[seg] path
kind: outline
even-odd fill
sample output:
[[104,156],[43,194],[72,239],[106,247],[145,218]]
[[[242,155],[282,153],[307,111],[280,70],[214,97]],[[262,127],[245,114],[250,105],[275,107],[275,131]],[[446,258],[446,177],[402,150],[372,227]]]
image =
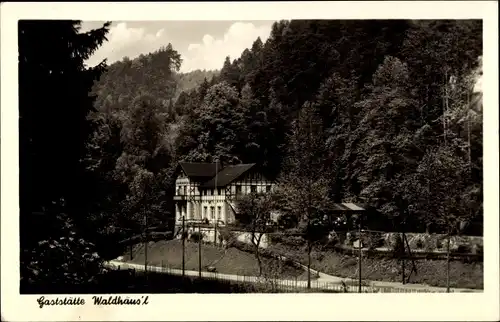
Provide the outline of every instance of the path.
[[[403,284],[399,282],[375,281],[367,280],[363,279],[362,281],[363,285],[374,288],[381,288],[404,289],[415,290],[421,292],[446,292],[446,287],[437,287],[424,284],[415,284],[413,283]],[[316,280],[321,283],[331,283],[340,284],[349,282],[350,285],[358,285],[358,280],[356,279],[339,277],[320,272],[310,268],[312,274],[319,276]],[[473,292],[475,293],[482,292],[484,290],[461,288],[451,288],[450,291],[453,292],[464,292],[468,293]],[[307,271],[307,266],[299,262],[294,261],[295,264],[300,266]],[[280,256],[282,259],[286,259],[286,257]]]
[[[362,292],[366,292],[370,293],[377,292],[404,292],[408,293],[417,292],[446,292],[446,288],[435,287],[419,284],[403,284],[394,282],[372,281],[364,281],[369,284],[362,287]],[[344,278],[333,276],[318,272],[320,277],[318,279],[311,281],[311,288],[319,290],[336,290],[340,291],[342,282],[351,281],[357,281]],[[263,283],[264,279],[254,276],[247,276],[201,271],[202,277],[224,280],[230,280],[238,282],[253,283]],[[144,271],[144,265],[124,262],[122,261],[115,260],[105,263],[109,268],[134,269]],[[307,288],[307,281],[303,281],[280,279],[273,282],[285,288]],[[162,273],[166,273],[174,275],[182,275],[182,270],[148,265],[148,271]],[[185,276],[199,277],[199,271],[185,270],[184,272]],[[466,289],[451,289],[452,292],[482,292],[482,290]],[[347,287],[349,292],[357,292],[359,287],[352,284]]]

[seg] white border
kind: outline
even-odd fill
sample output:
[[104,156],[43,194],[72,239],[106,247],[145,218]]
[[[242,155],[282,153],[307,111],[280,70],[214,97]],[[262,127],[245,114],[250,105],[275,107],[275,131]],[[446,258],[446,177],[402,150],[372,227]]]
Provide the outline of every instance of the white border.
[[[364,2],[272,2],[214,3],[2,3],[1,8],[1,192],[1,254],[1,298],[2,320],[11,321],[25,320],[34,321],[103,320],[225,320],[423,320],[443,321],[454,320],[499,320],[499,270],[498,151],[498,9],[496,1],[381,1]],[[18,119],[17,25],[17,19],[77,19],[86,21],[153,20],[277,20],[290,18],[345,19],[465,19],[478,18],[484,21],[484,135],[485,261],[485,292],[481,294],[337,294],[229,295],[156,295],[151,297],[150,305],[142,307],[96,307],[87,304],[83,307],[52,307],[38,308],[35,296],[19,296],[18,194]]]

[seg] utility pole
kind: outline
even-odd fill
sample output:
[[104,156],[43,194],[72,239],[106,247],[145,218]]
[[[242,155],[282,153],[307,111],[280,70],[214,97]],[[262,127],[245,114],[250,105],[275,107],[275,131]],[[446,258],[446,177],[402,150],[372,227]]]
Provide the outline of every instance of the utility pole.
[[146,275],[147,273],[147,264],[148,246],[148,229],[147,212],[146,212],[143,207],[144,214],[145,226],[145,259],[144,264]]
[[202,238],[201,231],[201,226],[199,223],[198,228],[198,234],[199,232],[198,241],[198,252],[199,270],[199,278],[201,279],[201,260],[202,259],[201,254],[201,242]]
[[184,279],[185,273],[185,216],[182,216],[182,236],[181,234],[182,242],[182,276]]
[[401,257],[402,255],[402,284],[405,284],[405,251],[406,253],[405,244],[405,223],[403,220],[402,235],[401,240],[403,249],[402,252]]
[[358,267],[359,273],[358,271],[359,277],[359,282],[358,289],[358,293],[362,293],[362,253],[361,234],[361,215],[362,214],[358,215],[358,240],[359,254]]
[[447,267],[446,274],[446,292],[449,293],[450,293],[450,242],[451,232],[450,228],[448,228],[447,245],[447,252],[446,263]]
[[216,171],[215,175],[214,192],[214,219],[215,217],[214,226],[214,245],[217,246],[217,214],[216,210],[217,198],[216,196],[217,192],[217,181],[218,163],[218,158],[216,158]]

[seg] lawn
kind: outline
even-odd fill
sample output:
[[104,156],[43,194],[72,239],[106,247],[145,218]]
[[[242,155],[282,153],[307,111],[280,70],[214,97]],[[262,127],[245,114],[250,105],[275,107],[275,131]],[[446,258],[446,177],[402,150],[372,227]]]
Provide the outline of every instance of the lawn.
[[[216,271],[220,273],[253,276],[259,276],[259,266],[254,254],[231,247],[226,249],[207,244],[202,244],[201,250],[202,258],[202,270],[206,271],[209,266],[215,267]],[[157,266],[163,265],[171,268],[182,269],[182,241],[178,240],[170,240],[166,241],[150,242],[148,248],[148,265]],[[277,260],[262,256],[262,261],[264,270],[273,272],[275,277],[287,279],[307,280],[307,274],[303,269],[294,267],[289,265],[279,265]],[[185,240],[185,270],[198,270],[199,266],[198,259],[198,244],[190,241]],[[138,264],[144,264],[144,244],[139,244],[133,247],[133,257],[130,261],[130,252],[125,253],[123,260]]]
[[[324,251],[320,252],[313,252],[311,266],[312,268],[324,273],[347,278],[358,278],[358,261],[356,257],[331,251]],[[396,259],[384,258],[369,258],[363,257],[362,264],[362,279],[381,281],[401,282],[402,278],[402,265],[400,261]],[[483,262],[474,262],[470,263],[454,260],[450,262],[450,286],[456,288],[466,288],[483,289]],[[415,261],[418,274],[412,273],[410,283],[426,284],[431,286],[446,287],[446,261],[433,259],[420,259]],[[306,251],[281,244],[271,245],[269,250],[283,255],[303,263],[307,263],[307,255]],[[408,276],[411,268],[411,261],[405,260],[405,275]]]

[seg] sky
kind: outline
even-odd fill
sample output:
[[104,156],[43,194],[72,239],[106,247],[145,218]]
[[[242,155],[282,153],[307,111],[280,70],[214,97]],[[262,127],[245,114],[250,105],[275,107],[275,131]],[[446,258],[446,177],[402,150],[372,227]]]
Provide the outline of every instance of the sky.
[[[126,56],[132,59],[142,54],[147,54],[171,43],[174,49],[180,53],[183,60],[180,71],[187,72],[198,69],[214,70],[222,68],[225,57],[230,56],[232,60],[238,58],[244,49],[249,48],[259,36],[264,43],[269,36],[273,21],[119,21],[113,22],[107,35],[108,41],[103,44],[86,63],[90,66],[94,66],[107,57],[108,65]],[[82,32],[101,27],[104,22],[82,22]]]

